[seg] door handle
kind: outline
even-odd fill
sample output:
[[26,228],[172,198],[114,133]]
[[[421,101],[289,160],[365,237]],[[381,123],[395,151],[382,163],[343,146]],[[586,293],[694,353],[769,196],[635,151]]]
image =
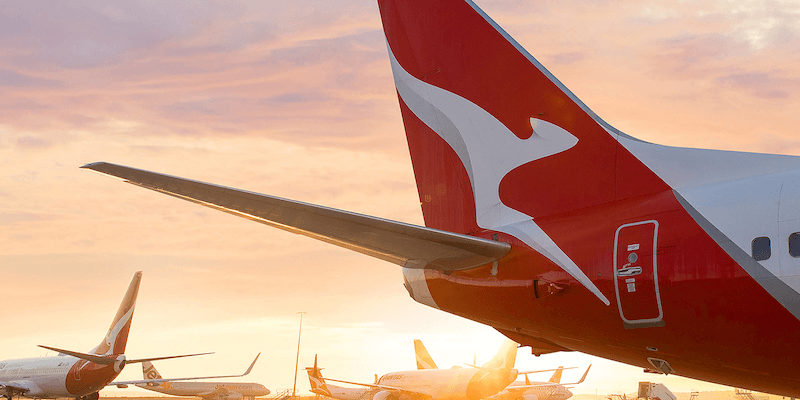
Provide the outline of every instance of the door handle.
[[616,275],[619,277],[628,277],[638,275],[642,273],[643,272],[642,267],[636,266],[632,267],[629,267],[620,269],[616,271]]

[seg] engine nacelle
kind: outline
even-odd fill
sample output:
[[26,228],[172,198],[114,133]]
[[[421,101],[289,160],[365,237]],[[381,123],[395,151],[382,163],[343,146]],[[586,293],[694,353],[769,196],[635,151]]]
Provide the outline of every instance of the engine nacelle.
[[243,398],[242,394],[234,392],[229,392],[229,393],[222,397],[226,400],[238,400]]
[[26,389],[25,395],[31,397],[36,397],[41,395],[45,393],[37,386],[37,385],[30,381],[23,381],[15,382],[15,386],[18,386]]
[[398,396],[397,396],[391,392],[386,390],[383,390],[378,392],[373,396],[373,400],[399,400]]

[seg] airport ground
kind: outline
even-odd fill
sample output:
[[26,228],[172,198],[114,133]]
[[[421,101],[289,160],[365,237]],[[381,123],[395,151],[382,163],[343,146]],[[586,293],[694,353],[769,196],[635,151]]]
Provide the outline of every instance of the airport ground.
[[[745,398],[735,396],[735,390],[728,391],[704,391],[699,393],[696,400],[745,400]],[[616,393],[598,394],[576,394],[568,400],[606,400],[612,395],[623,395],[623,392],[614,392]],[[748,400],[782,400],[783,396],[770,395],[752,392],[753,398]],[[678,400],[689,400],[691,396],[691,392],[673,392],[676,396]],[[636,399],[638,393],[634,390],[629,392],[624,393],[628,399]],[[619,400],[618,396],[611,400]],[[634,383],[633,388],[637,386]]]
[[[710,391],[700,392],[696,400],[724,400],[743,399],[735,396],[735,391],[732,390],[728,391]],[[101,396],[101,399],[106,399],[111,400],[115,399],[128,400],[163,400],[168,397],[175,400],[196,400],[199,398],[191,397],[157,396],[140,397],[138,396]],[[622,395],[623,392],[603,394],[576,394],[569,400],[607,400],[610,395]],[[782,400],[786,398],[781,396],[753,393],[753,400]],[[690,400],[690,392],[674,392],[678,400]],[[309,400],[316,399],[316,396],[311,395],[307,396],[297,396],[297,400]],[[635,399],[637,395],[635,391],[625,393],[628,399]],[[266,396],[258,399],[268,399],[272,396]],[[321,400],[329,400],[323,396],[319,396]],[[635,389],[636,383],[630,385]]]

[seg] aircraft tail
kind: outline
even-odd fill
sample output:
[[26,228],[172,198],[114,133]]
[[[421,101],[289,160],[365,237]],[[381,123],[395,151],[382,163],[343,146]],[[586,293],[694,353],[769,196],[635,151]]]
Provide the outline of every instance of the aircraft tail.
[[121,302],[115,317],[103,341],[89,353],[104,355],[114,354],[115,355],[124,354],[139,288],[142,276],[142,272],[138,271],[134,275],[126,293]]
[[562,378],[563,366],[559,366],[550,379],[549,382],[554,383],[560,383]]
[[322,378],[321,370],[318,366],[317,359],[317,355],[315,355],[315,360],[313,368],[305,368],[308,374],[311,391],[316,394],[330,397],[334,397],[333,396],[328,387],[323,377]]
[[660,178],[619,144],[617,138],[622,134],[600,119],[547,70],[470,0],[378,0],[425,223],[429,227],[466,234],[497,228],[525,220],[662,191],[670,189]]
[[150,379],[162,379],[162,377],[150,361],[142,362],[143,379],[147,380]]
[[427,369],[436,369],[438,368],[434,361],[425,347],[421,341],[415,338],[414,343],[416,358],[417,368],[418,370]]
[[495,356],[488,362],[482,365],[482,368],[497,369],[507,369],[509,370],[514,368],[518,346],[516,342],[506,339],[503,343]]

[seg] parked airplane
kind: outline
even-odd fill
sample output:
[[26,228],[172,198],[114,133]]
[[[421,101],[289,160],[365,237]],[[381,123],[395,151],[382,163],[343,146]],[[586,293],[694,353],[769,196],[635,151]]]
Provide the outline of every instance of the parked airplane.
[[[561,384],[562,373],[564,369],[572,369],[561,366],[554,370],[546,370],[519,372],[519,375],[524,375],[525,379],[524,383],[515,381],[498,393],[485,399],[487,400],[565,400],[571,397],[572,394],[565,385]],[[437,369],[436,365],[423,343],[419,340],[414,340],[416,360],[417,359],[417,369]],[[531,382],[527,374],[554,371],[553,375],[548,382]],[[576,385],[584,382],[589,370],[591,364],[578,382],[566,384],[567,385]]]
[[[308,374],[311,392],[320,395],[340,400],[373,400],[374,395],[381,390],[377,388],[365,387],[352,388],[335,385],[328,385],[321,373],[321,368],[318,368],[317,357],[315,354],[314,368],[305,368]],[[383,399],[386,400],[395,400],[393,399]]]
[[561,384],[561,369],[557,370],[548,382],[531,382],[526,374],[524,383],[515,381],[499,393],[488,398],[485,400],[565,400],[573,396],[568,387],[583,383],[589,371],[591,365],[588,366],[584,374],[579,381],[573,383]]
[[246,371],[240,375],[213,376],[164,379],[151,362],[142,363],[143,380],[114,382],[110,384],[122,387],[132,384],[138,387],[165,394],[176,396],[195,396],[211,400],[252,400],[256,397],[269,395],[270,391],[264,385],[257,383],[223,382],[191,382],[195,380],[246,376],[250,373],[258,358],[257,355]]
[[[490,361],[480,367],[472,367],[445,369],[430,369],[393,372],[383,375],[372,384],[354,382],[322,377],[316,358],[313,368],[306,368],[312,392],[341,400],[390,400],[409,399],[442,400],[477,400],[484,399],[499,392],[516,379],[518,371],[514,367],[518,344],[507,339],[497,353]],[[367,387],[363,389],[348,388],[328,384],[326,380]]]
[[40,399],[45,398],[71,397],[83,400],[97,400],[99,396],[98,392],[116,377],[127,364],[198,355],[202,354],[173,356],[128,360],[124,354],[142,274],[136,271],[114,319],[102,342],[88,353],[84,353],[44,346],[40,347],[59,352],[59,356],[22,359],[13,359],[0,361],[0,396],[10,399],[16,396],[21,396]]
[[618,131],[593,112],[470,0],[378,0],[426,228],[101,162],[83,166],[147,188],[356,251],[403,266],[406,287],[415,301],[492,326],[537,354],[575,350],[658,371],[781,395],[800,397],[800,347],[794,345],[800,325],[800,157],[671,147],[645,142]]

